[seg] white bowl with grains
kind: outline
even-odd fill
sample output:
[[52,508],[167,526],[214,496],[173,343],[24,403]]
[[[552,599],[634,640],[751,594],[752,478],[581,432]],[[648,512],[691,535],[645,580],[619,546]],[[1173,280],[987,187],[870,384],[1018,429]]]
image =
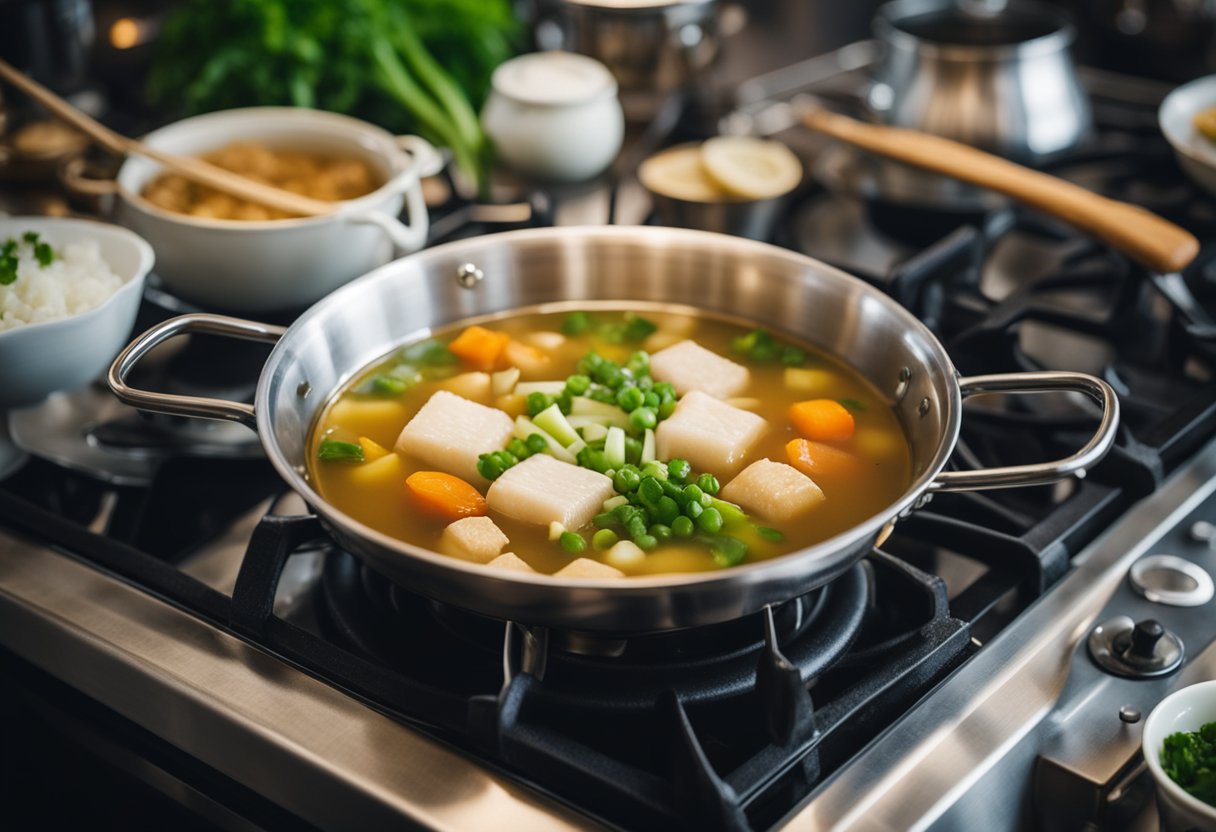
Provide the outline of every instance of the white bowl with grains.
[[128,340],[138,311],[144,280],[154,261],[150,244],[132,232],[116,226],[87,220],[38,217],[0,217],[0,411],[37,404],[54,391],[76,389],[98,377]]

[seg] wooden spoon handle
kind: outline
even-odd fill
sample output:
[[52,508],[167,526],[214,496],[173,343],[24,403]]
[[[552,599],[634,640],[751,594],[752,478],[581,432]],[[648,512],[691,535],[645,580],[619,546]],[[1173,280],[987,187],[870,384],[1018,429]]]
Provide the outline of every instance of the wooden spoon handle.
[[1036,171],[955,141],[919,131],[861,122],[820,108],[804,116],[806,127],[877,154],[999,192],[1092,234],[1156,273],[1176,272],[1192,262],[1199,250],[1199,242],[1193,234],[1157,215],[1136,206],[1113,200],[1061,179]]
[[334,213],[338,206],[334,203],[308,197],[252,180],[197,158],[180,156],[164,152],[111,130],[0,58],[0,76],[43,106],[54,116],[78,129],[114,153],[141,155],[159,162],[165,167],[192,181],[262,205],[305,216],[322,216]]

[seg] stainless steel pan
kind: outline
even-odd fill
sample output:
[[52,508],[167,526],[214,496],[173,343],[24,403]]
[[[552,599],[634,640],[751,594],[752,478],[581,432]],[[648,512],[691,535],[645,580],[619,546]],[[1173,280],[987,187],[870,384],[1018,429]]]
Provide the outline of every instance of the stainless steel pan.
[[[305,497],[341,544],[405,588],[487,615],[529,623],[601,632],[637,632],[693,626],[731,619],[798,596],[838,576],[868,551],[885,527],[928,501],[935,492],[1049,483],[1087,469],[1101,459],[1114,441],[1119,405],[1112,389],[1099,379],[1079,373],[1047,372],[959,378],[940,342],[908,312],[867,284],[820,262],[772,246],[705,232],[652,228],[598,227],[516,231],[451,243],[391,263],[328,296],[286,329],[214,315],[188,315],[164,322],[138,337],[115,361],[108,381],[120,400],[156,412],[238,421],[259,432],[267,455],[286,482]],[[782,557],[716,572],[612,580],[577,580],[499,571],[425,551],[364,526],[323,501],[306,477],[307,436],[314,417],[332,395],[359,370],[397,345],[459,320],[541,304],[585,304],[590,301],[615,301],[637,307],[677,304],[751,320],[807,340],[845,358],[889,397],[912,446],[914,482],[897,501],[840,536]],[[962,398],[980,393],[1061,391],[1084,393],[1102,406],[1097,432],[1079,452],[1063,460],[987,470],[943,471],[958,438]],[[261,375],[253,405],[149,392],[128,387],[125,379],[144,354],[170,337],[196,331],[276,343]]]

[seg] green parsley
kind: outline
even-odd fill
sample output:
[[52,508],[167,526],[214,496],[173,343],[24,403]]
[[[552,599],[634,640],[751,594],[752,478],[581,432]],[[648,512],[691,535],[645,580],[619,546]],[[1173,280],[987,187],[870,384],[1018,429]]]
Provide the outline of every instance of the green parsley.
[[20,240],[13,238],[7,239],[0,248],[0,285],[9,285],[16,281],[19,262],[19,251],[22,241],[31,247],[35,258],[42,268],[46,268],[54,261],[55,253],[49,244],[40,240],[40,235],[33,231],[26,231],[21,235]]
[[1194,797],[1216,807],[1216,721],[1203,725],[1197,732],[1178,732],[1165,737],[1160,755],[1161,765],[1168,776]]

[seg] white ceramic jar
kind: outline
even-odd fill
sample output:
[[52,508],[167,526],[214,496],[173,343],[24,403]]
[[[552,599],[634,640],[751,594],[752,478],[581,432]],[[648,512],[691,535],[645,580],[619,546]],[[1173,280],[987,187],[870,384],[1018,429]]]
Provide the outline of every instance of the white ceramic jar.
[[515,171],[527,177],[550,181],[573,182],[588,180],[605,170],[619,152],[624,136],[624,118],[618,98],[618,85],[606,66],[591,58],[569,52],[552,51],[524,55],[503,63],[493,72],[491,93],[481,115],[486,134],[494,141],[500,158]]

